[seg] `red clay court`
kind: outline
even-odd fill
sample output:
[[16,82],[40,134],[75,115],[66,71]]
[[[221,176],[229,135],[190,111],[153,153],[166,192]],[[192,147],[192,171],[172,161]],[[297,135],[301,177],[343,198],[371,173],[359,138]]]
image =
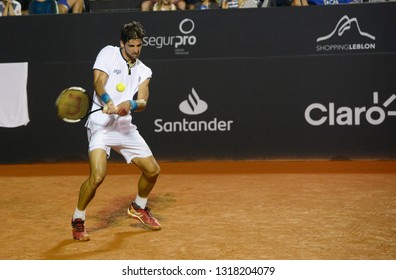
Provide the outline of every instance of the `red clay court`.
[[377,260],[396,259],[396,161],[222,161],[217,162],[160,162],[162,173],[149,201],[153,213],[163,226],[161,231],[148,231],[137,222],[127,216],[126,211],[131,199],[135,194],[139,172],[135,166],[122,163],[109,163],[108,176],[87,210],[87,228],[91,237],[90,242],[79,242],[72,240],[70,222],[80,185],[88,174],[88,163],[76,163],[0,165],[1,202],[0,211],[3,221],[0,237],[1,252],[0,260],[46,260],[83,259],[98,260],[102,259],[171,260],[266,260],[305,260],[318,259]]

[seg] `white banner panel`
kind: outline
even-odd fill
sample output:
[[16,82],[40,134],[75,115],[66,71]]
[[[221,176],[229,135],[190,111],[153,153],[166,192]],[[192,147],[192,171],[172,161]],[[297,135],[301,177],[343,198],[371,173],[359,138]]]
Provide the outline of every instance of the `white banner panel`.
[[6,127],[11,128],[26,125],[30,122],[29,121],[27,94],[28,62],[23,62],[21,63],[1,63],[0,66],[0,127]]

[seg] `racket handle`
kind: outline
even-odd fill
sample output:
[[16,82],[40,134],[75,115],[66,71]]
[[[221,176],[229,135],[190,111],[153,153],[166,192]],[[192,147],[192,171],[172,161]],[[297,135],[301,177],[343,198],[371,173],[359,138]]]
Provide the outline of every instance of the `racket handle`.
[[103,107],[96,109],[88,113],[88,115],[96,112],[99,111],[103,110]]

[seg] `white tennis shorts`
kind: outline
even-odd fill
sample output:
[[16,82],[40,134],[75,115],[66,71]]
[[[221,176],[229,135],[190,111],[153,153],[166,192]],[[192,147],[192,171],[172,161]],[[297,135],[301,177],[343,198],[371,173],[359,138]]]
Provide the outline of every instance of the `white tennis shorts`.
[[90,129],[87,129],[88,138],[89,144],[89,151],[91,151],[99,148],[105,150],[109,159],[111,149],[113,149],[124,157],[127,163],[129,163],[136,157],[143,158],[153,155],[149,147],[139,132],[135,129],[127,131],[128,132],[123,131],[100,129],[94,131]]

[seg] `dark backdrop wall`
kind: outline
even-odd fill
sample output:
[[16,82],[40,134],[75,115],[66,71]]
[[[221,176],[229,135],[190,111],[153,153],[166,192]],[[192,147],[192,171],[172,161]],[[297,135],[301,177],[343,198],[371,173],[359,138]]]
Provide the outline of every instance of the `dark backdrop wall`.
[[[149,106],[145,112],[135,114],[133,118],[158,160],[256,159],[396,159],[396,3],[328,6],[325,7],[248,9],[215,11],[186,11],[167,13],[136,12],[10,17],[0,17],[1,48],[0,63],[28,62],[28,79],[27,90],[30,121],[28,125],[15,128],[0,128],[1,163],[46,162],[85,160],[87,156],[87,142],[84,123],[69,124],[57,119],[54,103],[57,96],[65,87],[80,86],[92,92],[92,65],[99,50],[106,45],[119,45],[119,30],[124,23],[136,20],[143,23],[148,33],[141,58],[153,71]],[[117,161],[123,159],[114,153],[111,159]],[[187,99],[193,105],[187,106]]]

